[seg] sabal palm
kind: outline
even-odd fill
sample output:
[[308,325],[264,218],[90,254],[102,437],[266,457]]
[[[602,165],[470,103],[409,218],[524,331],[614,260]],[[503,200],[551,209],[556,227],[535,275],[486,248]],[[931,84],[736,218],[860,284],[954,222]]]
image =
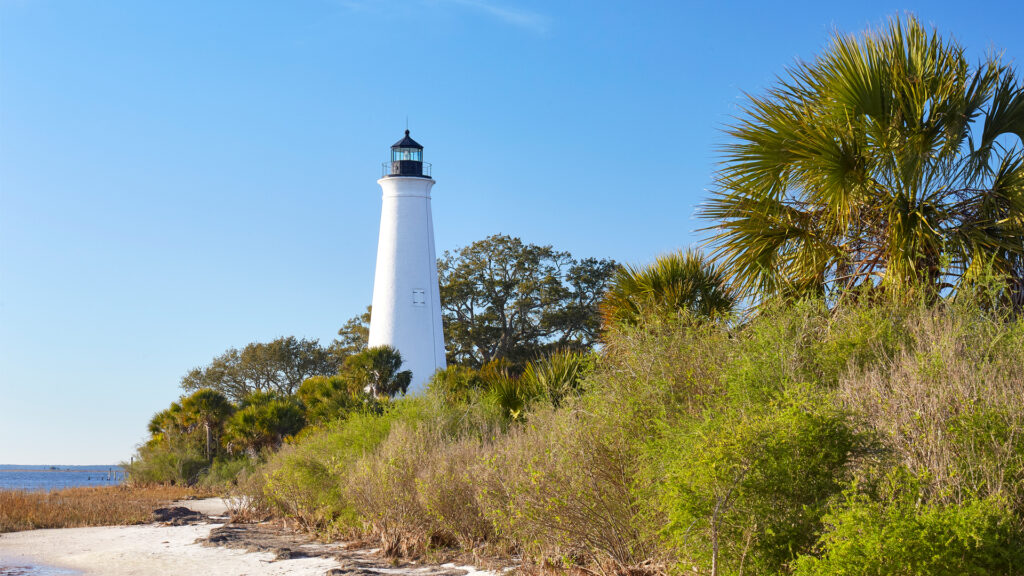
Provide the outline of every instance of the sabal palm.
[[288,396],[283,397],[275,393],[257,392],[248,396],[240,407],[226,423],[226,437],[228,450],[232,452],[245,452],[254,457],[262,450],[279,448],[285,437],[298,433],[306,424],[304,413],[294,397]]
[[182,409],[180,404],[173,402],[168,409],[162,411],[155,414],[151,419],[148,425],[148,430],[154,438],[161,437],[165,439],[170,445],[171,435],[181,430],[183,426],[182,421]]
[[401,355],[397,349],[387,345],[367,349],[346,359],[345,364],[345,370],[364,382],[370,394],[392,397],[400,393],[404,396],[411,382],[412,374],[411,370],[400,370],[403,363]]
[[224,394],[208,388],[204,388],[197,391],[191,395],[182,399],[181,408],[185,420],[203,427],[205,434],[205,443],[207,460],[212,460],[212,440],[213,430],[222,428],[227,420],[232,414],[234,410],[233,406]]
[[511,373],[505,368],[500,369],[486,370],[482,372],[485,382],[486,390],[484,394],[484,401],[497,409],[500,414],[512,420],[520,420],[525,417],[526,410],[533,402],[542,397],[543,391],[538,388],[534,387],[535,382],[518,377]]
[[856,286],[868,284],[898,293],[923,282],[938,289],[957,288],[976,278],[988,266],[1011,281],[1007,293],[1019,306],[1024,295],[1024,146],[1024,95],[1012,69],[992,57],[973,69],[958,43],[946,41],[911,17],[860,38],[836,35],[828,51],[813,62],[799,64],[762,97],[752,97],[738,122],[727,131],[732,141],[725,147],[718,185],[701,216],[714,220],[712,245],[743,292],[759,297],[822,294],[834,296]]
[[616,272],[609,289],[600,305],[602,315],[606,324],[619,322],[636,323],[644,312],[659,311],[677,312],[684,311],[704,317],[729,313],[735,308],[736,300],[721,270],[696,250],[674,252],[660,256],[652,263],[643,267],[623,266]]
[[593,357],[591,353],[586,353],[570,350],[558,350],[546,357],[537,360],[527,365],[519,379],[523,381],[523,388],[544,394],[554,407],[558,408],[567,396],[578,392],[581,382],[593,365]]

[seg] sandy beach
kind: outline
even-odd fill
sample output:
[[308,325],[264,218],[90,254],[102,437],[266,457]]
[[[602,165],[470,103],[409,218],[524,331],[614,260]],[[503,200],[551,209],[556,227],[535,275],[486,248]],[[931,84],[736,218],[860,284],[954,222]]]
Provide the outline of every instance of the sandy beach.
[[[216,546],[206,546],[196,543],[197,539],[204,538],[221,523],[177,526],[155,524],[123,526],[51,529],[0,534],[0,574],[17,573],[10,569],[15,566],[44,565],[72,571],[68,572],[59,571],[50,573],[79,573],[88,576],[240,576],[274,576],[278,575],[323,576],[327,570],[341,566],[337,561],[323,558],[302,558],[275,560],[275,555],[268,552],[253,552]],[[219,498],[175,503],[212,516],[223,514],[225,507]]]
[[340,567],[338,562],[320,558],[303,558],[274,561],[273,553],[257,553],[219,547],[208,547],[195,543],[196,539],[206,537],[217,524],[178,526],[145,525],[37,530],[0,535],[0,575],[6,566],[40,564],[73,570],[88,576],[217,576],[226,575],[269,576],[274,575],[323,576],[328,569]]
[[[478,570],[471,566],[409,564],[396,567],[365,549],[348,550],[341,544],[314,543],[307,537],[289,536],[283,558],[279,530],[252,525],[225,525],[227,506],[222,499],[175,501],[172,506],[184,507],[207,516],[204,522],[179,525],[164,523],[124,526],[46,529],[0,534],[0,576],[323,576],[332,570],[350,576],[359,574],[389,576],[497,576],[500,572]],[[252,543],[266,536],[277,551],[252,551]],[[231,532],[246,532],[249,545],[228,542]],[[221,545],[197,542],[209,538],[213,531]]]

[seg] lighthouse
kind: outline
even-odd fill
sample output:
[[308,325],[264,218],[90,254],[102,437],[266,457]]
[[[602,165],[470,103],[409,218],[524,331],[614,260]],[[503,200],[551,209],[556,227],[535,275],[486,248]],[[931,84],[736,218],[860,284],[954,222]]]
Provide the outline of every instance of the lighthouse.
[[423,147],[410,137],[407,129],[403,138],[391,147],[390,161],[385,163],[378,183],[382,189],[383,196],[368,345],[372,347],[388,345],[398,350],[403,360],[403,368],[413,371],[409,392],[421,392],[436,370],[446,368],[430,193],[435,182],[431,176],[431,164],[423,162]]

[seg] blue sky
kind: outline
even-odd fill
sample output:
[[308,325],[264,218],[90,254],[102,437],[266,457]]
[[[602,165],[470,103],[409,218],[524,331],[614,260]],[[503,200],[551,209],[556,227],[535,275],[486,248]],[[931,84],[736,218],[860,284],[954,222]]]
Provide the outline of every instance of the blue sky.
[[797,59],[811,59],[825,47],[832,31],[857,32],[908,11],[964,44],[973,60],[998,49],[1010,60],[1024,58],[1024,2],[878,2],[728,3],[465,0],[313,0],[278,2],[0,0],[0,463],[109,463],[129,458],[151,415],[179,397],[179,377],[230,347],[290,334],[329,342],[344,321],[370,302],[381,197],[376,181],[389,146],[408,124],[434,168],[434,215],[438,251],[453,249],[498,232],[583,255],[637,263],[701,239],[693,212],[710,185],[723,125],[736,113],[744,92],[758,93]]

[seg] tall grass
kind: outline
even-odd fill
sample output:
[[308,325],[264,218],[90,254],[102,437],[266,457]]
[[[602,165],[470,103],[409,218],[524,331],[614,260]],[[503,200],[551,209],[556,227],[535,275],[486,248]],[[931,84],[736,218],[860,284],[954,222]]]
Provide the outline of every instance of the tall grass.
[[159,486],[139,487],[116,486],[112,487],[80,487],[47,492],[32,492],[16,490],[0,490],[0,533],[35,529],[138,524],[151,521],[153,510],[174,500],[197,496],[211,496],[213,494],[179,486]]

